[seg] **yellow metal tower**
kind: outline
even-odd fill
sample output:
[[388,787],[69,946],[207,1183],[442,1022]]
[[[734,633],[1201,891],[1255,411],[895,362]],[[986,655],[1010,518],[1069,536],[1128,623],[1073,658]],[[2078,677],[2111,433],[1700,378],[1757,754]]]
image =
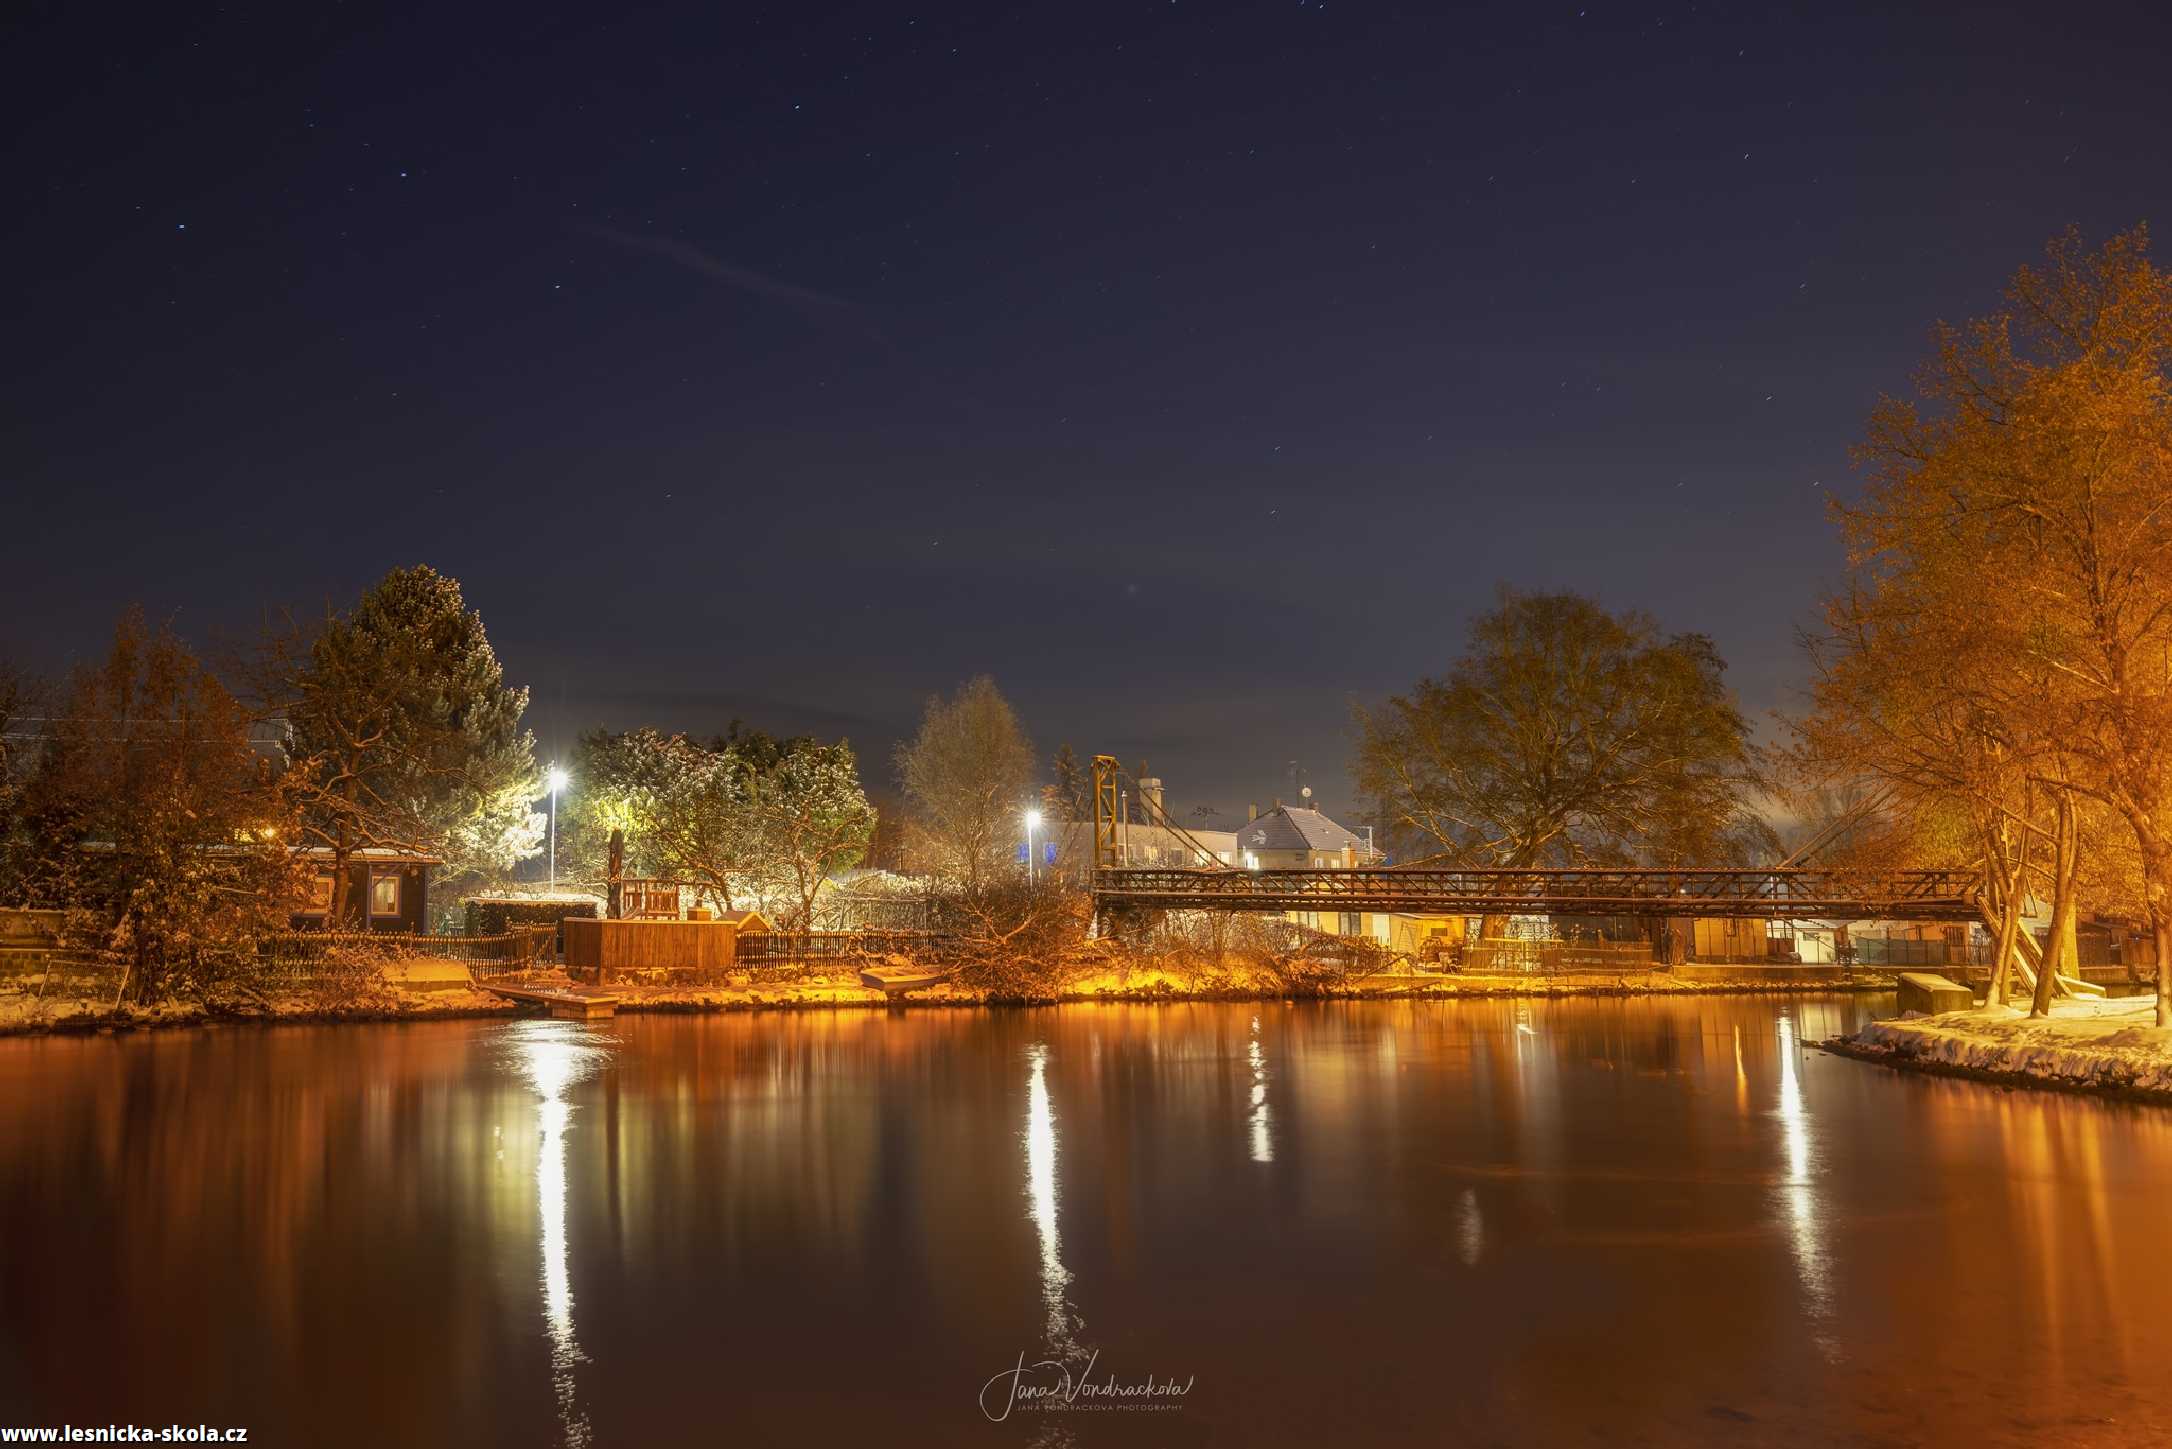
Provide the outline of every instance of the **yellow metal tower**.
[[1093,789],[1094,865],[1095,870],[1113,868],[1119,865],[1118,824],[1120,810],[1119,797],[1119,763],[1114,757],[1098,754],[1092,758]]

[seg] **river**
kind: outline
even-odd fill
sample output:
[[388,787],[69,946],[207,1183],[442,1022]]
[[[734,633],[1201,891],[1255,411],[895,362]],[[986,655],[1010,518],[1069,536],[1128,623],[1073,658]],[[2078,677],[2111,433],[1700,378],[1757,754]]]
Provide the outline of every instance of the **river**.
[[223,1029],[0,1042],[1,1423],[248,1426],[252,1443],[349,1445],[993,1444],[2137,1443],[2172,1432],[2172,1112],[1905,1075],[1804,1049],[1891,1005],[1890,998],[1705,998],[1126,1006]]

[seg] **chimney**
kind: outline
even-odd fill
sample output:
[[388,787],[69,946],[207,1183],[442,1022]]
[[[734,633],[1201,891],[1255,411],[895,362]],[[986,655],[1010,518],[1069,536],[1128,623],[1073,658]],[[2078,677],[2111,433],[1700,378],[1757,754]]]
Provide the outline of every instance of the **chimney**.
[[1248,823],[1254,821],[1258,818],[1259,812],[1256,802],[1248,802]]
[[1163,804],[1163,783],[1159,777],[1145,777],[1138,781],[1140,797],[1147,821],[1152,824],[1162,823],[1167,819]]
[[1278,811],[1283,808],[1283,803],[1280,797],[1274,797],[1273,803],[1274,809]]

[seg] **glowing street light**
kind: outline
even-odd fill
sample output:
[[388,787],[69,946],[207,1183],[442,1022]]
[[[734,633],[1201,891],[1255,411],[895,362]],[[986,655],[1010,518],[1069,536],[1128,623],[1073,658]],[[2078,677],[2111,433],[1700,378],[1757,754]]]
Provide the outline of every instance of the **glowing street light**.
[[1038,809],[1028,809],[1024,818],[1026,829],[1028,880],[1029,885],[1033,882],[1035,865],[1034,856],[1034,836],[1041,823],[1042,818]]
[[569,784],[569,776],[564,769],[553,764],[548,770],[546,778],[550,794],[549,852],[550,889],[554,894],[556,883],[555,858],[555,822],[558,793]]

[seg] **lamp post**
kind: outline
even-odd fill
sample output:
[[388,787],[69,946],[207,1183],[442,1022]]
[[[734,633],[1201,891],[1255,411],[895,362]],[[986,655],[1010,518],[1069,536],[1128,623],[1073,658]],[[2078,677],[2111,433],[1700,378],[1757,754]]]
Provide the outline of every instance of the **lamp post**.
[[554,765],[548,769],[547,778],[550,794],[549,851],[550,890],[555,893],[556,880],[555,859],[555,822],[558,794],[568,783],[569,777],[563,769]]
[[1038,810],[1030,809],[1025,813],[1026,839],[1028,850],[1028,881],[1029,887],[1033,882],[1035,869],[1034,850],[1034,835],[1041,822],[1041,816]]

